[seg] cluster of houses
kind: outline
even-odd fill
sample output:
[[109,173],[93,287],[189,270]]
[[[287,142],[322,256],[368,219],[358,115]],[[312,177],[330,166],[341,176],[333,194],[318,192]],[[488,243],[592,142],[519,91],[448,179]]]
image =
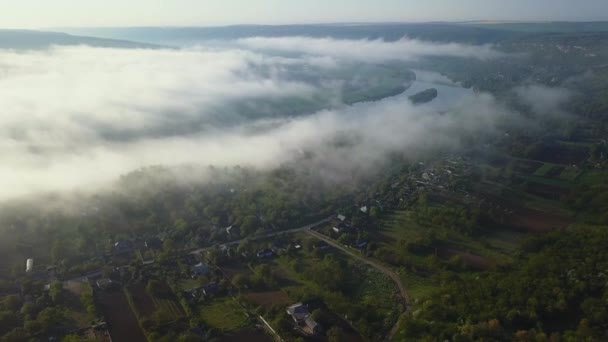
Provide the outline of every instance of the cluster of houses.
[[[132,252],[136,247],[135,241],[124,239],[123,240],[119,240],[114,243],[114,248],[113,252],[118,255]],[[142,247],[140,241],[138,248],[144,247],[151,250],[159,250],[163,248],[163,242],[160,238],[155,237],[144,240]]]
[[318,335],[322,334],[323,330],[321,326],[313,319],[307,306],[301,303],[297,303],[287,307],[287,314],[290,315],[294,322],[301,331],[308,335]]
[[[338,214],[336,218],[332,223],[332,232],[338,237],[344,234],[350,234],[355,235],[359,231],[352,224],[344,215]],[[361,239],[354,239],[348,243],[347,246],[352,248],[363,249],[367,247],[368,241]],[[367,211],[367,207],[362,207],[365,208],[365,214]]]
[[211,298],[219,296],[222,292],[222,288],[219,284],[215,282],[211,282],[203,286],[184,291],[184,297],[188,302],[193,302],[203,297],[207,298]]

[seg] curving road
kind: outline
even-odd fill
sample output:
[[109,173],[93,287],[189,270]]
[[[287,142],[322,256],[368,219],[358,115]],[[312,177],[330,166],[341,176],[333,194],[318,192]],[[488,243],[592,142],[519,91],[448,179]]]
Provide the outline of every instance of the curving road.
[[398,274],[391,269],[352,250],[352,249],[345,247],[338,242],[324,235],[313,230],[308,230],[307,233],[325,242],[333,247],[338,249],[352,257],[378,270],[388,276],[397,286],[404,303],[405,310],[387,335],[387,340],[392,340],[392,339],[398,331],[401,317],[406,314],[409,310],[410,297]]
[[[286,230],[275,231],[270,233],[254,236],[249,237],[238,240],[225,243],[219,245],[230,246],[238,245],[244,241],[252,241],[259,240],[279,235],[288,234],[310,230],[315,227],[328,222],[332,220],[334,216],[333,215],[326,218],[316,222],[303,226]],[[198,254],[215,248],[218,246],[212,246],[201,248],[191,251],[190,250],[190,254]]]

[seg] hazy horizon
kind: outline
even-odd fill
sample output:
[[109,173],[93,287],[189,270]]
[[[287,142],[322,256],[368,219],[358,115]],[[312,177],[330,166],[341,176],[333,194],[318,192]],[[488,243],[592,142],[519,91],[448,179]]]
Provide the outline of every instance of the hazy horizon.
[[577,4],[577,11],[572,11],[570,1],[562,0],[555,1],[541,0],[533,2],[518,0],[509,2],[472,0],[458,2],[439,0],[425,2],[388,0],[377,1],[363,0],[337,0],[329,3],[319,0],[305,2],[270,0],[254,2],[241,0],[211,1],[176,0],[171,2],[135,0],[126,3],[118,0],[94,1],[57,0],[52,2],[42,2],[38,0],[25,0],[18,3],[6,2],[0,5],[0,19],[4,28],[23,29],[37,29],[67,27],[129,27],[152,26],[217,26],[259,24],[277,25],[283,24],[360,23],[404,22],[417,22],[528,21],[608,21],[607,5],[604,1],[592,0]]

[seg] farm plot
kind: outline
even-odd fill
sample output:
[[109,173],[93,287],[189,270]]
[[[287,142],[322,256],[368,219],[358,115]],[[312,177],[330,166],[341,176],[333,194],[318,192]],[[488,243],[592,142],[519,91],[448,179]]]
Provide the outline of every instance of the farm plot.
[[554,166],[554,164],[545,163],[536,170],[533,174],[534,176],[543,177],[553,170]]
[[239,342],[243,341],[254,342],[272,342],[275,340],[261,330],[259,329],[253,329],[244,329],[236,332],[232,334],[226,335],[218,339],[219,342]]
[[111,292],[101,292],[97,297],[99,309],[107,319],[110,334],[114,342],[148,342],[140,328],[135,314],[130,310],[128,301],[123,291],[113,291]]
[[513,170],[517,173],[523,174],[526,175],[530,175],[532,174],[541,167],[543,166],[543,163],[538,161],[530,160],[525,160],[521,159],[523,160],[517,160],[512,164],[513,166]]
[[546,144],[540,148],[539,152],[536,157],[536,159],[546,162],[566,165],[579,164],[587,158],[589,153],[587,146],[568,144]]
[[566,195],[569,190],[567,187],[558,186],[550,184],[532,181],[528,181],[526,184],[526,192],[541,197],[549,199],[559,199],[561,195]]
[[208,304],[203,305],[200,309],[200,317],[207,325],[224,333],[237,331],[248,326],[251,322],[249,317],[246,314],[243,308],[231,298],[220,298],[222,299],[217,299]]
[[580,168],[571,166],[569,167],[563,168],[562,172],[559,175],[559,179],[565,180],[568,181],[574,181],[580,177],[580,176],[583,172]]
[[142,284],[138,284],[127,288],[127,290],[132,300],[137,316],[141,318],[144,317],[149,317],[159,309],[168,314],[173,320],[177,320],[185,315],[181,307],[178,303],[176,298],[171,294],[161,297],[151,296],[146,290],[145,286]]
[[152,301],[153,301],[155,306],[160,309],[167,313],[169,313],[174,320],[178,319],[184,316],[184,313],[181,307],[178,303],[175,298],[167,297],[168,298],[151,297]]
[[265,292],[257,292],[249,293],[244,296],[246,300],[255,304],[261,306],[265,308],[270,309],[276,306],[286,306],[292,303],[288,295],[281,291],[269,291]]
[[526,208],[517,208],[514,214],[511,222],[514,226],[528,231],[537,233],[548,232],[553,230],[566,228],[573,221],[569,218],[557,215],[554,215],[538,210]]
[[560,175],[564,167],[562,166],[557,165],[549,163],[544,163],[543,165],[536,170],[533,174],[534,176],[539,177],[554,177]]
[[151,315],[155,312],[156,308],[155,304],[146,292],[145,288],[142,284],[138,284],[127,288],[127,290],[132,299],[132,301],[135,310],[138,317],[147,317]]

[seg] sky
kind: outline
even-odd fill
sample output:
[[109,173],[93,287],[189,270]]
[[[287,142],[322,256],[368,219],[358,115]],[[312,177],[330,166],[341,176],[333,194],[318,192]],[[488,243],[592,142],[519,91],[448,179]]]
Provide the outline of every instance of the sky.
[[238,0],[33,0],[0,0],[0,27],[7,28],[39,29],[53,27],[105,27],[128,26],[206,26],[240,24],[332,23],[344,22],[431,21],[504,20],[533,21],[550,21],[554,20],[581,21],[608,20],[608,2],[603,0],[437,0]]

